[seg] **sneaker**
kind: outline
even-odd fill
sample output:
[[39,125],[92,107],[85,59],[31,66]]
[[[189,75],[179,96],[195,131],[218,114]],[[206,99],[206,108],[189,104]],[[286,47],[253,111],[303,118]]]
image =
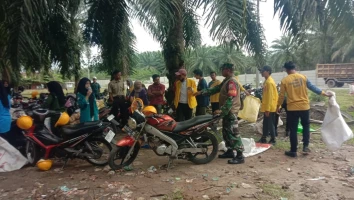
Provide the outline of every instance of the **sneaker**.
[[241,164],[245,162],[245,160],[243,156],[239,156],[241,157],[234,157],[232,160],[228,160],[228,164]]
[[262,137],[258,142],[259,143],[266,144],[267,142],[266,138]]
[[306,155],[307,155],[311,153],[311,151],[308,147],[304,147],[303,150],[303,154]]
[[297,152],[286,151],[285,154],[286,156],[293,157],[297,157]]
[[270,139],[268,143],[269,144],[275,145],[276,143],[275,137],[274,139]]
[[218,158],[223,158],[221,159],[228,158],[234,158],[234,155],[233,150],[229,149],[225,152],[225,153],[218,156]]

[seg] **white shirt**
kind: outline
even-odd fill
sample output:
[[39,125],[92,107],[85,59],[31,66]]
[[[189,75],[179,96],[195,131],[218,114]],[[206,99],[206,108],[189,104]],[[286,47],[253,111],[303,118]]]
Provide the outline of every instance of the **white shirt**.
[[187,84],[187,80],[183,80],[185,81],[181,82],[181,86],[180,95],[179,103],[182,103],[186,104],[188,103]]

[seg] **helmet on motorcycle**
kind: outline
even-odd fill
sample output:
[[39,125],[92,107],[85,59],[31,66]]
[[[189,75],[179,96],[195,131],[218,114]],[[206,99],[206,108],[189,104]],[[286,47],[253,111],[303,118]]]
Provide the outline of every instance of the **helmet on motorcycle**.
[[54,127],[61,126],[63,126],[69,123],[70,119],[69,115],[65,112],[63,112],[56,123]]
[[142,110],[144,111],[142,111],[144,115],[148,115],[157,114],[157,111],[155,107],[153,106],[147,106]]
[[40,170],[45,171],[49,170],[52,166],[53,163],[52,160],[46,160],[42,159],[37,162],[37,166]]
[[21,117],[17,119],[16,124],[20,129],[26,130],[32,127],[33,123],[33,119],[29,116],[21,116]]
[[36,98],[39,93],[38,91],[33,91],[31,94],[31,96],[33,99]]

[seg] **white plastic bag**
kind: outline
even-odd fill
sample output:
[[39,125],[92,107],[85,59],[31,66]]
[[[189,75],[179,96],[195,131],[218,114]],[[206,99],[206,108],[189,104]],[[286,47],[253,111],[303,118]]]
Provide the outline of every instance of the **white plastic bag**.
[[353,84],[349,84],[349,94],[354,95],[354,85]]
[[27,159],[16,149],[5,140],[4,139],[0,137],[0,172],[8,172],[20,169],[21,168],[27,163]]
[[255,97],[251,96],[247,96],[243,101],[244,105],[243,109],[238,113],[238,117],[239,117],[249,122],[253,123],[257,121],[259,110],[261,103],[259,99]]
[[334,151],[340,148],[343,142],[344,142],[352,138],[353,138],[353,133],[342,117],[338,103],[336,102],[335,93],[330,91],[326,93],[331,93],[334,95],[330,98],[329,99],[329,103],[321,129],[321,132],[322,138],[324,142],[330,150]]

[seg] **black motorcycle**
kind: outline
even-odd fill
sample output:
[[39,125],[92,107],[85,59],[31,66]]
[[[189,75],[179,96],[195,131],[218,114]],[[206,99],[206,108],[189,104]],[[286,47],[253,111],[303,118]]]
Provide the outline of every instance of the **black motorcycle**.
[[[48,159],[53,157],[62,158],[65,162],[63,168],[64,168],[68,160],[76,158],[83,159],[92,164],[98,166],[104,166],[108,164],[108,158],[109,154],[112,149],[110,143],[115,135],[109,127],[109,123],[105,123],[101,121],[87,122],[74,125],[68,125],[49,130],[44,124],[44,119],[48,117],[58,117],[62,113],[43,109],[37,109],[39,110],[34,110],[31,116],[34,120],[34,124],[29,130],[23,131],[24,136],[28,139],[26,146],[26,155],[30,164],[35,165],[40,158]],[[105,149],[109,151],[104,153]],[[61,137],[58,136],[60,133]]]

